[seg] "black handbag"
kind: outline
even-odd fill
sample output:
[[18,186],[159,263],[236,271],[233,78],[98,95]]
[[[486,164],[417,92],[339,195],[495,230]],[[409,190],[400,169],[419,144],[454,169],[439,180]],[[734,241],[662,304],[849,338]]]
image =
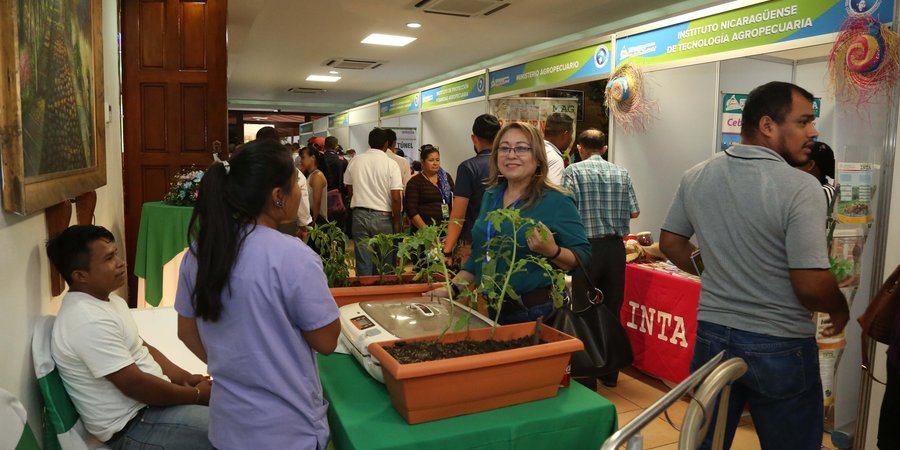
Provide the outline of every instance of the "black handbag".
[[[633,363],[633,353],[628,336],[619,319],[603,300],[603,294],[594,285],[583,265],[576,255],[576,259],[581,269],[581,273],[575,276],[584,276],[591,291],[583,293],[573,292],[573,299],[555,312],[550,321],[550,326],[562,332],[578,338],[584,343],[584,350],[572,354],[571,373],[572,377],[598,377],[612,373]],[[579,297],[586,300],[587,305],[582,308],[578,301]]]

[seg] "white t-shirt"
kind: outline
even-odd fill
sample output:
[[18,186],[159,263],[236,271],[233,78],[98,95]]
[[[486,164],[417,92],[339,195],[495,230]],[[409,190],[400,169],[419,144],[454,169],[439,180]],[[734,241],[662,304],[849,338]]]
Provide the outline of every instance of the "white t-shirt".
[[561,186],[562,184],[562,180],[565,167],[560,150],[556,148],[553,144],[545,140],[545,147],[548,163],[548,171],[547,178],[554,183]]
[[398,155],[394,153],[385,152],[391,159],[395,161],[398,166],[400,170],[403,187],[407,184],[412,175],[409,161],[404,157]]
[[344,177],[344,184],[353,187],[353,195],[351,199],[351,208],[361,207],[386,212],[392,212],[391,191],[395,190],[402,191],[404,187],[399,167],[396,162],[387,155],[384,151],[376,149],[370,149],[364,153],[353,158],[348,165]]
[[111,293],[108,303],[85,293],[69,291],[65,296],[53,328],[51,338],[51,354],[56,364],[66,389],[83,421],[86,429],[102,441],[107,441],[146,405],[125,395],[104,377],[135,363],[141,371],[169,381],[149,352],[138,333],[138,328],[130,313],[126,301]]
[[304,226],[309,225],[312,221],[307,179],[303,173],[298,170],[298,183],[300,190],[300,204],[297,215],[297,224],[300,226]]

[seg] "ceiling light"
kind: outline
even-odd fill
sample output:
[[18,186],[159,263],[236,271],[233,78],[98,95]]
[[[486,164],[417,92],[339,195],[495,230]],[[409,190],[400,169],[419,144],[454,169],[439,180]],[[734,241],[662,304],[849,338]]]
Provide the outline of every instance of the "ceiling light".
[[410,22],[405,25],[410,28],[417,29],[422,27],[422,24],[417,22]]
[[306,81],[330,82],[335,82],[341,79],[341,76],[319,75],[311,75],[306,78]]
[[377,45],[396,46],[404,46],[417,39],[413,37],[398,36],[373,33],[366,37],[361,43]]
[[339,74],[339,72],[334,70],[330,70],[332,71],[329,71],[329,73],[335,75]]

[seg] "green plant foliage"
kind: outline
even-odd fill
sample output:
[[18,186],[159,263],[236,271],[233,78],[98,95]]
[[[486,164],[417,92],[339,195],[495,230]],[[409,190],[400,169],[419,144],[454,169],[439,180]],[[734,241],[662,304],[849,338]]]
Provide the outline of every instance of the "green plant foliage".
[[398,233],[396,234],[379,234],[369,238],[360,241],[357,245],[364,245],[369,249],[375,269],[382,278],[385,273],[392,273],[399,278],[403,273],[405,266],[409,260],[402,257],[397,261],[391,261],[392,252],[400,247],[408,235]]
[[309,238],[319,250],[323,266],[329,287],[346,287],[349,283],[349,269],[354,263],[354,259],[346,250],[348,238],[334,221],[325,224],[313,226],[310,231]]

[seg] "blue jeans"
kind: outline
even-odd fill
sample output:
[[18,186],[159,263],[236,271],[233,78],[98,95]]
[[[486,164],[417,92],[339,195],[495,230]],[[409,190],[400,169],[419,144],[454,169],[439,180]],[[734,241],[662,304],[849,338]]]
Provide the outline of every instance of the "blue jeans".
[[124,428],[105,444],[114,450],[139,450],[158,449],[173,450],[210,449],[214,448],[208,439],[208,426],[209,412],[208,407],[199,405],[177,405],[168,407],[154,406],[149,406],[142,410],[136,418],[128,423]]
[[[822,441],[824,412],[822,388],[819,372],[818,351],[814,338],[783,338],[739,330],[699,320],[694,352],[691,364],[691,371],[695,370],[721,351],[725,351],[725,359],[740,357],[748,364],[748,372],[732,385],[728,406],[724,448],[730,448],[745,403],[749,403],[750,410],[762,450],[820,450]],[[712,424],[701,449],[710,449],[716,416],[713,410]]]
[[[544,323],[547,323],[552,312],[554,310],[552,301],[543,304],[527,307],[519,304],[513,301],[505,301],[501,307],[501,312],[498,321],[499,325],[505,325],[512,324],[535,321],[539,316],[543,316]],[[489,308],[490,318],[496,317],[496,310]]]
[[[376,275],[372,256],[368,246],[360,243],[365,239],[381,234],[393,234],[393,227],[392,218],[383,213],[355,207],[352,214],[352,236],[354,242],[356,261],[356,276]],[[395,248],[385,254],[382,262],[384,266],[378,274],[391,273],[396,250]]]

